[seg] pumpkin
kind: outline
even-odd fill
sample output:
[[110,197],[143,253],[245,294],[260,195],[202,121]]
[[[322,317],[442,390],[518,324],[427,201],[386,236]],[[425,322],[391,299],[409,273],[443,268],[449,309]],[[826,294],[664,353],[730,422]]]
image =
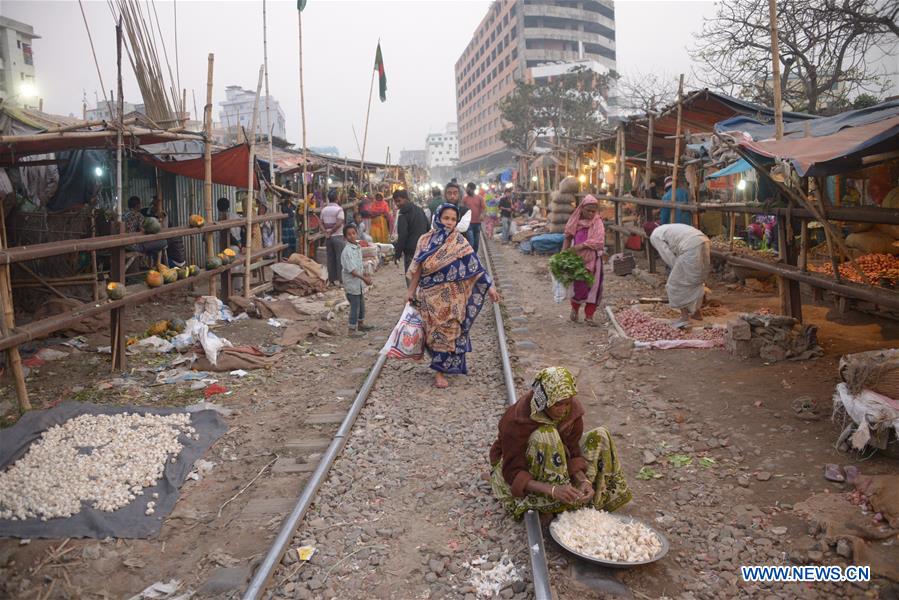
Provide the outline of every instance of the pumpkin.
[[189,271],[189,276],[194,276],[198,274],[199,273],[199,269],[197,265],[192,264],[188,267]]
[[177,333],[181,333],[186,329],[186,324],[184,320],[176,317],[169,321],[169,330]]
[[162,272],[164,283],[169,284],[175,282],[178,278],[178,272],[174,269],[167,269]]
[[148,217],[143,220],[142,227],[144,233],[149,234],[155,234],[161,232],[161,225],[158,219],[154,217]]
[[237,255],[235,251],[230,248],[226,248],[221,252],[230,258],[231,259],[235,258]]
[[207,257],[206,268],[208,270],[213,270],[218,268],[222,266],[222,260],[218,257]]
[[189,217],[189,223],[190,227],[198,228],[203,226],[205,223],[205,219],[200,215],[194,214]]
[[161,335],[166,332],[169,328],[169,321],[165,320],[161,320],[156,322],[148,328],[147,333],[148,336]]
[[118,300],[124,297],[126,292],[126,288],[123,284],[116,282],[109,282],[106,287],[107,295],[110,300]]
[[217,255],[217,257],[221,260],[222,264],[229,264],[231,261],[231,257],[230,257],[226,254],[223,252]]
[[164,281],[162,274],[158,271],[154,270],[150,270],[146,275],[145,282],[149,287],[154,288],[163,285]]
[[179,268],[175,269],[177,273],[177,277],[179,280],[188,278],[190,274],[188,267],[177,267]]

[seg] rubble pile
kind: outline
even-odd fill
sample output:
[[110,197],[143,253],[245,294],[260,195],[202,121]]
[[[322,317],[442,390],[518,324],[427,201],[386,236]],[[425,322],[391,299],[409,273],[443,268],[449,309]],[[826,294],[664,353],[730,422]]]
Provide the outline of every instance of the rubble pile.
[[767,362],[777,362],[785,360],[804,360],[821,356],[823,351],[817,342],[817,327],[813,325],[801,325],[795,318],[779,315],[741,314],[738,318],[728,322],[725,335],[725,349],[732,354],[741,358],[760,358]]

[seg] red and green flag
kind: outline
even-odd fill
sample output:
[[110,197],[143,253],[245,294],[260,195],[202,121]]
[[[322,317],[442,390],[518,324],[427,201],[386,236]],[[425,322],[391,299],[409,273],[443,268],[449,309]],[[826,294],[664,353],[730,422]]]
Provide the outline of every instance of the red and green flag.
[[379,97],[382,102],[386,101],[387,82],[384,65],[380,44],[380,42],[378,42],[376,53],[374,68],[378,71],[379,77]]

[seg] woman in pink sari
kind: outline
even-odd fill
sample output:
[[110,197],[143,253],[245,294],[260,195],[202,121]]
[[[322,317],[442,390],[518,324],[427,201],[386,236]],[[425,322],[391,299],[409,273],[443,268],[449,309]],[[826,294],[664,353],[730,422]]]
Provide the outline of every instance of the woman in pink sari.
[[571,305],[570,320],[577,323],[581,304],[584,304],[585,324],[592,326],[598,325],[592,318],[602,297],[603,281],[604,227],[602,219],[598,212],[599,207],[597,199],[588,194],[575,210],[565,226],[563,250],[571,248],[583,259],[587,270],[594,275],[594,281],[592,285],[585,281],[575,281],[569,290]]

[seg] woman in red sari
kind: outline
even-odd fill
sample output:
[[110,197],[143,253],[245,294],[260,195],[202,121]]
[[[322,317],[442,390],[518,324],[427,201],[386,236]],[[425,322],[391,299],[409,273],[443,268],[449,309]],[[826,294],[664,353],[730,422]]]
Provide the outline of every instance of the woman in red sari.
[[565,226],[563,250],[571,248],[583,259],[586,269],[595,276],[592,285],[587,281],[575,281],[569,290],[571,305],[570,321],[577,322],[581,305],[584,305],[585,323],[591,326],[597,325],[593,318],[598,305],[602,298],[603,280],[604,234],[604,225],[598,210],[599,206],[597,199],[588,194],[575,210]]

